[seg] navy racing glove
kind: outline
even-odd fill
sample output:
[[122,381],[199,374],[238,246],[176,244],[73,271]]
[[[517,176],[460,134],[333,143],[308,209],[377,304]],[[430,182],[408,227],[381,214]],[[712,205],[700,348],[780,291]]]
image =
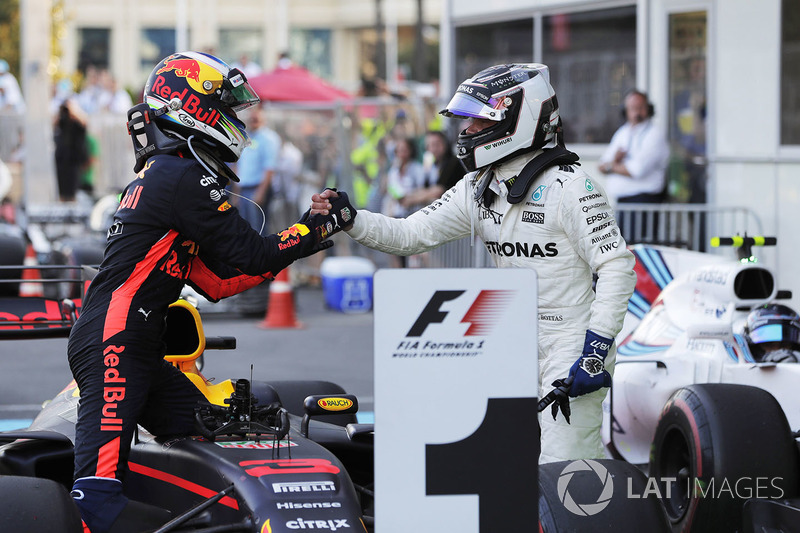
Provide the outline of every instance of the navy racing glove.
[[320,213],[310,215],[311,209],[307,210],[302,216],[298,222],[313,228],[318,241],[322,241],[340,231],[351,228],[357,213],[356,209],[350,202],[348,196],[345,192],[330,188],[325,190],[331,190],[337,193],[338,197],[328,199],[331,205],[331,208],[326,216]]
[[582,354],[570,369],[569,376],[574,379],[569,389],[569,396],[576,397],[596,391],[604,387],[610,387],[612,383],[612,377],[605,368],[604,362],[614,340],[599,335],[591,330],[587,330]]

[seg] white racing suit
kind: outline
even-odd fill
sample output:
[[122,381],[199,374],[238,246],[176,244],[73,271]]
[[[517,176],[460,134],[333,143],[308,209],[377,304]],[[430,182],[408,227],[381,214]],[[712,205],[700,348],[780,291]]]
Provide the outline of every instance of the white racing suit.
[[[481,238],[497,267],[532,268],[537,271],[538,285],[540,397],[550,391],[554,380],[567,377],[570,367],[581,355],[587,328],[607,338],[614,338],[621,329],[628,302],[635,286],[634,259],[619,231],[613,213],[602,187],[577,166],[555,165],[544,171],[533,180],[524,199],[515,205],[507,201],[506,180],[519,174],[524,165],[541,152],[523,155],[491,169],[493,173],[489,187],[495,194],[487,207],[482,200],[475,200],[475,190],[489,170],[484,169],[468,174],[439,199],[404,219],[395,219],[361,209],[349,234],[354,240],[371,248],[398,255],[418,254],[475,232]],[[605,388],[571,400],[571,424],[567,425],[561,413],[554,422],[549,409],[540,415],[542,433],[540,462],[604,457],[600,434],[602,402],[607,392]],[[612,375],[616,351],[614,345],[606,360],[606,368]],[[593,288],[592,272],[597,272],[596,293]]]

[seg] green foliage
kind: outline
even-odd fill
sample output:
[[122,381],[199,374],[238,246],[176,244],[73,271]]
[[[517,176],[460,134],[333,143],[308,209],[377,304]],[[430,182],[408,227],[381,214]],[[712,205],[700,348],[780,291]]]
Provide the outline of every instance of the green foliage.
[[11,71],[19,80],[20,76],[20,31],[19,8],[19,0],[0,0],[0,58],[5,59],[8,63]]

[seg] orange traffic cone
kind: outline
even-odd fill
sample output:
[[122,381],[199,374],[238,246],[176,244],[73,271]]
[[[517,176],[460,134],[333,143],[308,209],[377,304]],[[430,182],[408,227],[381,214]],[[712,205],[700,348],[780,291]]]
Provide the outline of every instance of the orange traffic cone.
[[302,323],[298,322],[295,314],[293,292],[289,280],[287,267],[279,272],[270,284],[269,291],[269,298],[267,312],[265,318],[259,325],[259,327],[266,328],[300,328],[304,327]]
[[[41,276],[39,270],[35,268],[27,268],[22,271],[22,281],[19,287],[19,297],[44,297],[43,283],[34,281],[35,280],[41,280]],[[31,244],[28,244],[23,262],[25,266],[38,266],[35,252]]]

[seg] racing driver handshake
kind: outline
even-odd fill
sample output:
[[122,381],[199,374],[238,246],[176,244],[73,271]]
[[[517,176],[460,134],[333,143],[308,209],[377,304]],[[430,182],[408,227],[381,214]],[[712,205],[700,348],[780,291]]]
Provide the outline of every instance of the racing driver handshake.
[[[509,64],[490,67],[461,83],[442,115],[471,121],[458,137],[457,155],[469,173],[442,197],[402,220],[362,210],[348,234],[355,240],[371,248],[398,255],[418,254],[470,234],[473,227],[498,267],[534,268],[538,275],[539,391],[554,385],[562,392],[558,404],[567,416],[571,407],[571,423],[562,417],[541,416],[541,462],[604,457],[600,434],[602,401],[611,383],[615,353],[613,340],[622,327],[627,304],[635,286],[634,257],[626,246],[603,188],[577,167],[578,156],[565,148],[558,105],[547,67],[541,64]],[[312,213],[327,213],[336,208],[337,192],[327,190],[312,196]],[[597,273],[596,291],[593,291],[593,273]]]
[[86,295],[80,316],[71,332],[68,345],[68,362],[81,394],[75,440],[75,480],[72,493],[88,532],[107,533],[121,514],[134,512],[122,490],[132,438],[138,424],[157,436],[186,434],[192,432],[195,406],[205,398],[186,376],[164,359],[165,320],[169,305],[176,300],[186,283],[214,302],[268,280],[292,262],[332,245],[328,238],[357,215],[345,196],[338,197],[330,214],[305,215],[301,221],[275,235],[260,236],[228,201],[227,183],[238,178],[225,164],[236,161],[249,140],[243,123],[235,113],[259,102],[243,74],[213,56],[192,51],[168,56],[151,73],[144,91],[144,102],[128,111],[128,128],[134,143],[136,178],[127,186],[109,231],[103,261]]

